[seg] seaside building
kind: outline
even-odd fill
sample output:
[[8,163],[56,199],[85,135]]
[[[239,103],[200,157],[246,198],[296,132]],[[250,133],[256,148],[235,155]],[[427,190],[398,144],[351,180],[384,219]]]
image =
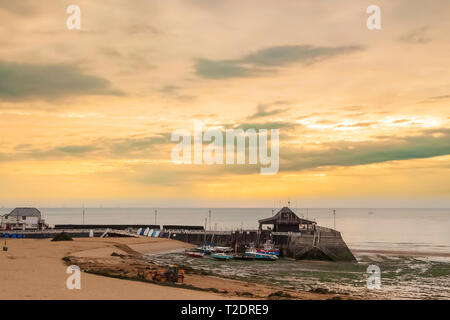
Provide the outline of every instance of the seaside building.
[[1,229],[8,230],[41,230],[46,228],[45,220],[41,218],[41,213],[38,209],[34,208],[16,208],[8,214],[2,216],[1,223]]
[[311,231],[315,231],[316,227],[316,222],[300,218],[288,207],[283,207],[277,214],[272,217],[264,219],[259,220],[259,230],[261,231],[263,225],[269,224],[274,226],[272,230],[274,232],[290,232]]

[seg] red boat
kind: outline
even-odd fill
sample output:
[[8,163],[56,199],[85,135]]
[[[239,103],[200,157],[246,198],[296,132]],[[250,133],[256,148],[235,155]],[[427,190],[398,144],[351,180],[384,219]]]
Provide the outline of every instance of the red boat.
[[264,249],[257,249],[257,252],[260,253],[274,255],[278,256],[280,255],[280,251],[277,249],[266,250]]
[[198,258],[203,258],[204,254],[203,252],[190,251],[186,251],[185,254],[188,256]]

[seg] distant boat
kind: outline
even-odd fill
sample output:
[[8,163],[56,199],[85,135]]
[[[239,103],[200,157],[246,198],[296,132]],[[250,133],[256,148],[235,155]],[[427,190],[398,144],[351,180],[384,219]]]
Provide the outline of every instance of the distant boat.
[[211,257],[215,259],[229,261],[227,260],[233,259],[233,256],[225,253],[214,253],[210,255],[212,256]]

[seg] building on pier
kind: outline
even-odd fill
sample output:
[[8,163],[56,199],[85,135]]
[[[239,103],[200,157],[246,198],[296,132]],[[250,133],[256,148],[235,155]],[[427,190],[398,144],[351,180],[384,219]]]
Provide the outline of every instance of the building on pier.
[[273,225],[272,232],[295,232],[310,231],[314,232],[316,229],[316,222],[298,217],[291,209],[287,207],[283,207],[277,214],[271,217],[264,219],[259,220],[259,230],[262,230],[263,225]]

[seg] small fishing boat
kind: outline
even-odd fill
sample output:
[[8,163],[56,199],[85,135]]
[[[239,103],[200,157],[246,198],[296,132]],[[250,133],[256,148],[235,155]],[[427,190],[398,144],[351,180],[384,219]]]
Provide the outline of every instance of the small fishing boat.
[[245,256],[251,257],[255,259],[262,260],[266,260],[271,261],[278,260],[278,256],[271,254],[259,252],[258,251],[251,243],[247,248],[245,252]]
[[205,245],[207,244],[204,245],[200,247],[197,247],[196,250],[204,253],[205,254],[210,254],[216,252],[215,248],[213,246],[209,245]]
[[185,251],[185,254],[190,257],[199,258],[203,258],[204,255],[206,255],[202,252],[196,251]]
[[232,257],[234,256],[224,253],[212,253],[211,256],[212,258],[220,260],[224,260],[226,261],[234,258]]
[[280,253],[279,249],[275,249],[273,244],[271,240],[269,240],[264,244],[264,248],[262,249],[256,249],[258,253],[266,254],[270,254],[278,256],[280,255]]

